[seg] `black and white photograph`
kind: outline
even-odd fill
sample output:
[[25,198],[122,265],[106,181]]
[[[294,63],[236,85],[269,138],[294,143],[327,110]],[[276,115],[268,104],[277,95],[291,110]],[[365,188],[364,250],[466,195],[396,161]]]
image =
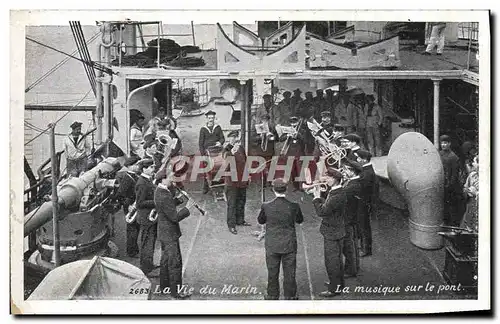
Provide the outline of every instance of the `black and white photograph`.
[[[21,46],[11,50],[10,263],[12,314],[132,314],[255,314],[428,313],[490,309],[490,21],[489,11],[330,11],[274,12],[104,11],[11,10],[10,35]],[[91,299],[92,304],[72,302]]]

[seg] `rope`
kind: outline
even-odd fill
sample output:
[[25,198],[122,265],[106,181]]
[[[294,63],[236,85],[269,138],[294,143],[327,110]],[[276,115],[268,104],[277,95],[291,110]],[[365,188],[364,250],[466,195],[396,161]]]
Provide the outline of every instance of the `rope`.
[[[58,63],[38,79],[35,81],[25,89],[25,93],[29,92],[31,90],[37,85],[45,79],[51,74],[55,72],[59,68],[70,60],[69,56]],[[91,37],[87,43],[88,44],[92,43],[95,39],[97,39],[100,33],[99,32],[97,33]],[[78,51],[78,48],[71,53],[71,55],[75,55]]]
[[[81,100],[69,110],[61,117],[53,123],[54,127],[55,127],[56,124],[66,116],[75,108],[89,95],[92,90],[89,90]],[[36,136],[24,144],[24,146],[28,145],[29,144],[39,137],[47,132],[50,128],[51,127],[47,127],[44,131],[40,133]]]
[[[45,130],[41,128],[39,128],[39,127],[32,124],[29,124],[31,123],[25,121],[25,126],[35,131],[39,132],[43,132]],[[60,136],[67,136],[68,134],[59,133],[55,133],[55,135]]]
[[[80,56],[82,60],[88,63],[92,63],[92,61],[88,50],[80,23],[73,21],[75,22],[70,22],[70,26],[73,33],[74,38],[78,48]],[[91,68],[89,64],[84,64],[84,68],[85,70],[93,91],[95,96],[97,86],[95,70]]]

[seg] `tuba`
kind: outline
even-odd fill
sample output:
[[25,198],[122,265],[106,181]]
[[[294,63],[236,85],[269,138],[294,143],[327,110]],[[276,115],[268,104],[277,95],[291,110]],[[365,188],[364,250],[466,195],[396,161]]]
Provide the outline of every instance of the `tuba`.
[[334,167],[340,170],[340,162],[347,154],[346,150],[337,145],[335,142],[342,134],[341,132],[336,132],[334,131],[332,135],[322,127],[314,118],[310,118],[307,122],[307,125],[312,134],[315,138],[322,158],[325,159],[326,166]]

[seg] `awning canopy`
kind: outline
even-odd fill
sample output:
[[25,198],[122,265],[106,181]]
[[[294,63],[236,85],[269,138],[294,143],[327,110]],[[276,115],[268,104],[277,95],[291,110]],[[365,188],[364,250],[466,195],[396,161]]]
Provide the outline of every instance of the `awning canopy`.
[[[140,269],[126,262],[112,258],[96,256],[91,260],[80,260],[63,265],[49,272],[48,274],[30,296],[27,300],[73,300],[82,299],[86,300],[101,299],[147,299],[148,295],[145,291],[150,288],[151,284],[149,280]],[[130,293],[130,291],[136,292],[138,293]]]

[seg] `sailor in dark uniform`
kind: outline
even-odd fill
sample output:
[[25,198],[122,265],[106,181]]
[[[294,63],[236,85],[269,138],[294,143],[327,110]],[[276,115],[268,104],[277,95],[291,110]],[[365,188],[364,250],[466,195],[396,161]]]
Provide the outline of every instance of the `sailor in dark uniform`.
[[187,167],[177,168],[183,161],[173,164],[172,170],[165,168],[156,174],[156,180],[160,181],[154,195],[155,206],[158,213],[158,238],[161,243],[162,254],[160,265],[160,287],[163,292],[165,288],[169,288],[171,297],[178,299],[184,299],[190,296],[179,291],[179,287],[182,287],[182,258],[179,239],[182,235],[179,224],[184,219],[190,215],[189,206],[189,202],[183,207],[177,210],[177,206],[182,203],[175,197],[176,193],[176,189],[174,186],[174,179],[180,177],[187,171]]
[[356,134],[352,133],[345,135],[340,138],[341,147],[345,149],[347,151],[347,155],[346,158],[352,161],[356,161],[357,157],[353,154],[358,150],[362,148],[360,147],[362,140],[360,136]]
[[446,135],[442,135],[440,138],[440,143],[441,149],[439,152],[443,166],[444,174],[444,218],[445,225],[455,226],[459,226],[461,220],[463,216],[458,214],[462,201],[462,187],[459,181],[459,175],[460,161],[458,157],[451,149],[451,144],[452,142],[450,136]]
[[258,223],[266,226],[265,243],[266,257],[266,261],[268,272],[268,282],[266,299],[279,299],[280,292],[279,283],[279,277],[280,267],[282,264],[283,270],[283,286],[285,299],[291,300],[297,299],[296,266],[297,242],[295,224],[301,224],[303,221],[303,216],[299,204],[289,201],[286,196],[287,183],[280,178],[274,180],[272,184],[276,198],[271,201],[263,203],[258,218]]
[[231,174],[236,177],[228,176],[225,177],[225,186],[227,201],[227,223],[229,231],[233,234],[237,234],[236,225],[241,226],[248,226],[252,225],[245,221],[245,208],[248,183],[248,175],[245,175],[247,157],[244,148],[239,141],[240,136],[239,131],[233,131],[228,134],[228,144],[225,148],[224,155],[224,159],[234,158],[236,170],[231,170]]
[[294,157],[292,168],[290,175],[290,179],[293,183],[294,189],[295,191],[301,189],[299,181],[295,181],[295,178],[300,176],[301,168],[300,157],[305,154],[305,141],[306,137],[304,127],[299,127],[299,118],[293,115],[290,119],[290,126],[294,127],[298,131],[293,134],[284,134],[280,137],[280,141],[285,143],[285,145],[288,145],[288,149],[285,153],[284,156],[280,156],[280,164],[286,164],[287,158],[290,157]]
[[[123,210],[126,215],[129,211],[128,208],[132,205],[135,200],[135,189],[136,183],[139,177],[138,165],[133,165],[138,161],[138,157],[134,156],[126,160],[122,170],[118,171],[115,178],[119,184],[115,197],[119,200],[123,207]],[[135,220],[133,223],[126,223],[126,252],[129,257],[135,257],[139,252],[139,248],[137,243],[140,226]]]
[[359,207],[358,218],[359,225],[361,246],[360,253],[361,257],[372,255],[372,242],[371,219],[373,217],[379,194],[379,187],[378,180],[371,163],[371,153],[363,150],[358,150],[355,154],[357,157],[357,162],[361,164],[363,168],[360,176],[362,185],[362,199]]
[[[224,135],[222,129],[219,125],[215,124],[215,119],[216,113],[211,110],[205,113],[207,120],[207,124],[200,129],[199,138],[199,147],[200,155],[204,156],[207,155],[207,150],[211,147],[220,147],[221,149],[225,141]],[[203,186],[203,193],[207,193],[209,189],[208,181],[205,176]],[[205,168],[205,165],[200,166]]]
[[343,241],[346,234],[345,227],[345,219],[347,204],[347,197],[341,185],[342,174],[334,168],[328,168],[326,174],[332,178],[332,186],[326,199],[321,198],[321,192],[319,187],[315,187],[313,203],[317,215],[323,219],[320,228],[320,232],[324,238],[324,251],[325,265],[329,279],[328,284],[328,290],[320,293],[320,297],[332,297],[339,294],[335,292],[339,285],[342,289],[344,285],[344,266],[342,261]]
[[362,193],[362,185],[359,174],[361,173],[363,169],[361,165],[353,161],[343,160],[347,174],[345,174],[346,182],[343,186],[343,191],[345,192],[347,199],[347,205],[345,222],[346,234],[344,238],[343,253],[345,257],[345,265],[344,269],[345,273],[345,277],[355,277],[359,270],[358,232],[358,209],[361,203]]
[[155,187],[153,183],[154,165],[153,160],[149,159],[144,159],[139,162],[141,173],[137,181],[135,189],[136,197],[137,216],[136,220],[140,227],[139,239],[140,243],[140,268],[146,275],[154,269],[153,260],[154,249],[157,236],[157,228],[156,223],[149,220],[149,216],[151,212],[155,207],[154,200],[154,195]]

